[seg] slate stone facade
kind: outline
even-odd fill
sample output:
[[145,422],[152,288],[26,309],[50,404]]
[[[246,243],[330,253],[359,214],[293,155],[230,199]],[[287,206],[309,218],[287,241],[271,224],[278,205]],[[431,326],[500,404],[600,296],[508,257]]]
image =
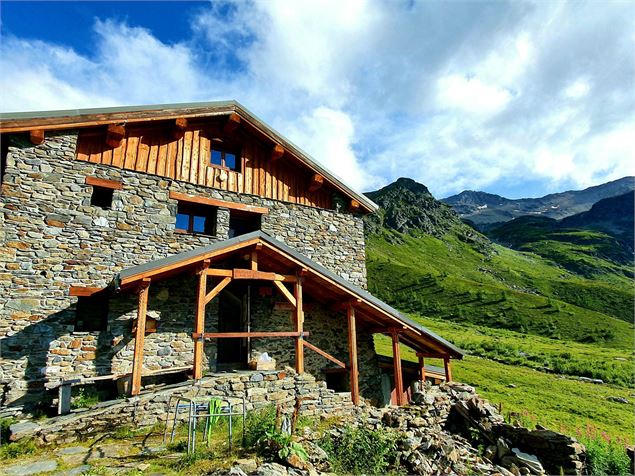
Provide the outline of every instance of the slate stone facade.
[[[91,376],[130,371],[133,345],[132,321],[136,308],[136,296],[120,295],[110,300],[107,330],[99,332],[74,332],[76,298],[69,296],[69,286],[106,287],[121,269],[205,245],[228,238],[230,211],[224,207],[217,210],[216,236],[190,235],[175,232],[177,201],[169,198],[170,191],[207,196],[223,200],[267,207],[270,212],[263,216],[261,229],[358,286],[366,286],[365,249],[362,218],[351,213],[319,209],[217,190],[155,176],[75,160],[76,133],[48,133],[43,145],[31,146],[26,136],[12,136],[3,172],[0,205],[0,399],[1,405],[27,403],[31,397],[37,398],[44,386],[72,376]],[[194,314],[194,288],[191,276],[153,284],[150,291],[149,316],[159,318],[158,331],[146,337],[144,366],[150,370],[191,364],[193,346],[191,336]],[[311,342],[347,361],[345,318],[331,310],[316,310],[316,316],[307,311],[306,328],[316,334]],[[123,189],[114,191],[111,210],[91,206],[92,186],[84,184],[87,176],[122,181]],[[273,302],[252,296],[252,315],[261,317],[264,331],[279,323],[279,330],[290,330],[288,314],[273,313]],[[373,364],[372,342],[360,336],[360,378],[374,378],[364,367]],[[307,351],[307,370],[318,372],[329,363],[320,357],[319,365]],[[274,355],[283,356],[282,349],[293,344],[276,340],[266,344]],[[208,307],[207,332],[215,331],[217,306]],[[208,343],[205,349],[209,368],[213,370],[216,351],[216,343]],[[373,385],[362,380],[362,389]],[[289,359],[280,358],[281,364],[289,363]],[[329,333],[319,333],[329,325]]]

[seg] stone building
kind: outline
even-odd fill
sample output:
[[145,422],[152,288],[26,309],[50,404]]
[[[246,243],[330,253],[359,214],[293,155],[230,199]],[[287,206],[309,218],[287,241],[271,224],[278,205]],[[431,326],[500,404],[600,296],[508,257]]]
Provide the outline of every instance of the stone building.
[[[274,357],[276,367],[293,366],[299,374],[305,370],[337,390],[350,391],[354,403],[361,396],[381,404],[391,397],[396,404],[406,401],[408,379],[425,378],[424,357],[443,357],[448,375],[451,359],[462,357],[461,351],[366,292],[365,248],[362,215],[376,211],[376,204],[353,190],[236,102],[218,102],[1,115],[0,276],[0,400],[3,407],[29,405],[60,384],[73,380],[83,383],[127,381],[125,390],[137,395],[145,383],[159,375],[196,379],[223,371],[247,368],[248,361]],[[394,355],[390,365],[376,355],[373,339],[375,332],[392,335]],[[420,357],[420,365],[411,376],[400,367],[399,342],[414,348]]]

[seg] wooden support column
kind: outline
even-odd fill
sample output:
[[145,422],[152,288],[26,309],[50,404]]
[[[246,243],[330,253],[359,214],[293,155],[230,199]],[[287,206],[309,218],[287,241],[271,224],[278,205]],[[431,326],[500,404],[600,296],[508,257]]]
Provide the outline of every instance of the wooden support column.
[[420,381],[421,381],[425,384],[426,377],[425,364],[423,355],[418,357],[419,366],[419,370],[420,376],[419,375]]
[[444,366],[445,370],[446,382],[448,382],[452,381],[452,376],[451,363],[449,357],[444,357]]
[[399,333],[395,331],[391,332],[392,340],[393,359],[394,371],[394,375],[395,389],[397,396],[397,405],[404,405],[403,396],[403,376],[402,371],[400,354],[399,337]]
[[145,278],[140,284],[138,295],[137,322],[135,336],[131,385],[131,395],[139,395],[141,388],[141,380],[143,360],[143,352],[145,333],[147,308],[150,280]]
[[352,304],[349,304],[347,308],[348,328],[349,359],[350,365],[350,382],[351,398],[354,405],[359,405],[360,398],[359,395],[359,378],[357,352],[357,343],[356,322],[355,309]]
[[[200,336],[194,340],[193,376],[196,381],[202,378],[202,370],[203,348],[204,341],[203,336],[205,324],[205,314],[207,289],[207,269],[209,266],[209,262],[207,259],[198,273],[199,279],[196,297],[196,310],[194,328],[194,332]],[[225,278],[230,281],[230,278]]]
[[[302,278],[298,275],[294,288],[294,295],[296,304],[295,309],[295,331],[300,333],[304,332],[303,331],[304,318],[302,292]],[[300,374],[304,373],[304,346],[302,342],[303,338],[302,333],[295,340],[296,366],[296,372]]]

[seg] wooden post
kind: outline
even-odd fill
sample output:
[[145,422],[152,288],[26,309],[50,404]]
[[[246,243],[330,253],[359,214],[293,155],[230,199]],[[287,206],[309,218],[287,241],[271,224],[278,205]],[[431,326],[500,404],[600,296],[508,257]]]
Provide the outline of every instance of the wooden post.
[[349,304],[347,308],[348,326],[349,361],[350,369],[350,380],[351,398],[354,405],[359,405],[360,398],[359,395],[359,382],[358,369],[357,348],[356,321],[355,310],[352,304]]
[[194,340],[193,376],[196,381],[202,378],[202,365],[204,338],[203,337],[205,322],[206,296],[207,292],[207,269],[209,266],[209,261],[205,261],[202,268],[198,271],[199,281],[197,291],[197,299],[195,319],[194,332],[200,335],[199,337]]
[[[294,289],[296,303],[295,312],[295,332],[303,332],[304,315],[303,311],[302,288],[302,278],[298,276]],[[296,365],[296,372],[300,374],[304,373],[304,347],[302,342],[303,336],[301,335],[295,339]]]
[[137,320],[135,336],[131,389],[131,395],[139,395],[141,388],[141,379],[143,360],[143,350],[145,334],[147,308],[150,280],[145,278],[140,284],[138,297]]
[[397,405],[404,405],[403,396],[403,379],[400,354],[399,336],[398,332],[394,331],[392,333],[393,364],[394,366],[394,372],[395,390],[397,394]]
[[452,377],[451,364],[449,357],[444,357],[444,366],[445,370],[446,382],[448,382],[452,381]]
[[424,357],[420,356],[418,358],[419,366],[420,378],[420,382],[421,380],[425,385],[426,375]]

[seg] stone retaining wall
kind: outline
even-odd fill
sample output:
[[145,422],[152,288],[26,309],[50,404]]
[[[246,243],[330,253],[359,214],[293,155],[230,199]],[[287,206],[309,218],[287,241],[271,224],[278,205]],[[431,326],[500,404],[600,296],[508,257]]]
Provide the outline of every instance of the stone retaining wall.
[[[0,198],[0,357],[0,404],[27,404],[38,400],[44,385],[71,376],[93,376],[128,367],[131,355],[130,304],[123,298],[112,306],[108,330],[101,332],[75,332],[73,324],[77,298],[68,296],[70,285],[105,287],[121,269],[226,239],[229,228],[229,209],[218,208],[216,237],[175,233],[177,201],[169,199],[170,191],[208,196],[228,201],[267,207],[270,212],[262,218],[262,230],[355,284],[366,287],[364,235],[362,217],[346,212],[319,209],[223,191],[117,168],[75,160],[76,133],[49,133],[45,142],[38,146],[31,145],[25,135],[11,136]],[[184,326],[148,339],[148,369],[183,364],[190,360],[192,321],[187,313],[193,308],[184,298],[180,305],[187,309],[169,321]],[[106,210],[90,205],[92,187],[85,184],[86,176],[122,181],[123,189],[114,191],[112,209]],[[162,289],[153,284],[150,299],[167,309],[167,303],[160,303]],[[215,355],[213,343],[207,349],[208,359]],[[171,337],[182,334],[172,345]],[[171,327],[166,319],[164,329]]]
[[291,368],[283,371],[229,373],[203,378],[200,382],[172,385],[158,391],[145,392],[138,396],[112,402],[106,402],[91,409],[49,419],[43,424],[28,422],[17,423],[11,427],[11,439],[15,441],[24,438],[36,438],[44,443],[59,443],[75,441],[96,433],[111,432],[120,426],[131,425],[137,428],[146,427],[165,422],[168,402],[171,396],[200,397],[204,399],[208,397],[229,397],[232,403],[240,403],[245,396],[248,411],[272,405],[280,406],[283,413],[289,414],[295,409],[297,397],[300,403],[299,410],[301,415],[310,416],[322,415],[337,416],[350,415],[356,412],[350,398],[350,393],[337,393],[327,388],[324,382],[317,381],[309,374],[297,375]]

